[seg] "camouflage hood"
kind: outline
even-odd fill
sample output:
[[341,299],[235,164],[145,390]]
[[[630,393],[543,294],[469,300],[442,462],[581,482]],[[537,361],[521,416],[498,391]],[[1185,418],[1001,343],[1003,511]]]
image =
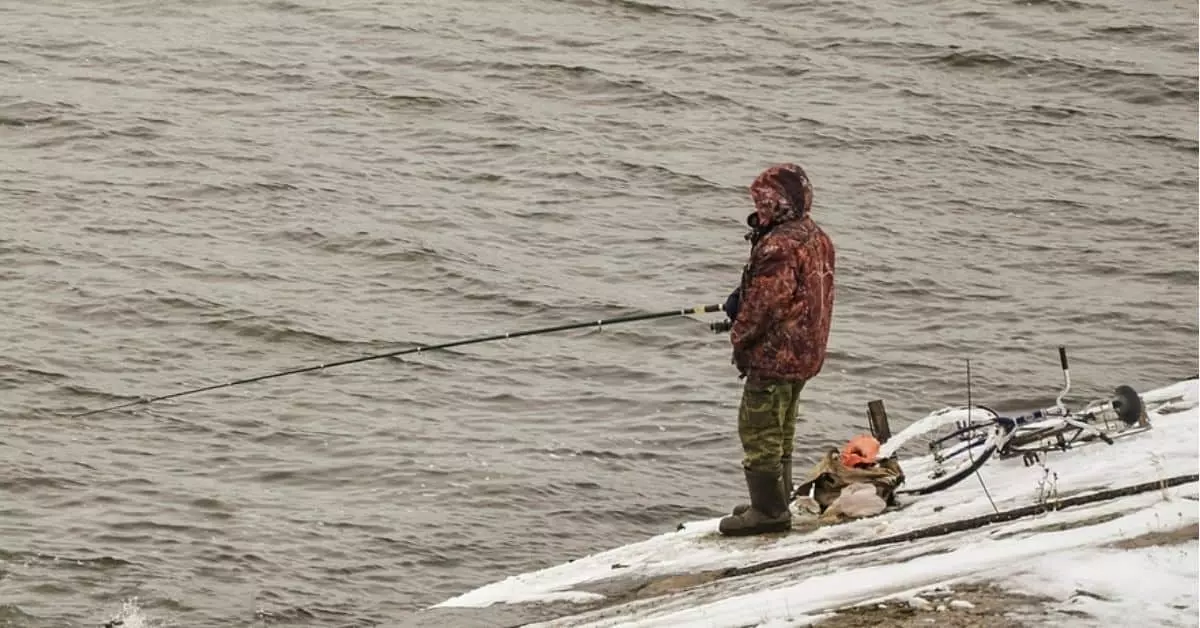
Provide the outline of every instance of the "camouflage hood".
[[754,216],[757,223],[756,229],[767,230],[781,223],[802,218],[810,214],[813,200],[813,190],[810,180],[801,166],[791,163],[785,163],[766,168],[752,183],[749,189],[755,208]]

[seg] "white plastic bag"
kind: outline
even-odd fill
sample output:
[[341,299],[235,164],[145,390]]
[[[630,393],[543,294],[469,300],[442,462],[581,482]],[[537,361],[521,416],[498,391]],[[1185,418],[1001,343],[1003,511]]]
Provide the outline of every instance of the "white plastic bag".
[[872,516],[881,513],[887,506],[886,502],[878,496],[875,487],[869,483],[855,483],[847,485],[822,515],[822,519],[831,520],[837,520],[842,518],[851,519]]

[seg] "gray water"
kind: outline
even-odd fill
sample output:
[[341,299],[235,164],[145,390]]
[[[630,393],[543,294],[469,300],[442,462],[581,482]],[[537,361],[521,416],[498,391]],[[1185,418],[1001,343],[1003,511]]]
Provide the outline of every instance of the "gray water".
[[[397,625],[422,622],[423,608],[480,585],[672,529],[678,522],[716,516],[744,498],[734,417],[740,389],[725,337],[706,328],[717,316],[683,317],[503,341],[286,377],[78,419],[67,414],[264,373],[479,335],[723,301],[745,261],[746,186],[764,166],[789,159],[804,164],[816,184],[815,215],[838,246],[837,302],[826,370],[805,389],[797,448],[803,457],[862,431],[866,402],[884,398],[898,427],[942,405],[965,402],[964,365],[971,359],[975,400],[996,405],[1052,401],[1061,383],[1055,346],[1070,349],[1075,401],[1124,385],[1151,389],[1197,371],[1197,5],[1179,0],[892,1],[470,0],[411,2],[0,1],[0,626],[98,626],[136,598],[129,622],[196,627]],[[498,609],[473,618],[500,622]]]

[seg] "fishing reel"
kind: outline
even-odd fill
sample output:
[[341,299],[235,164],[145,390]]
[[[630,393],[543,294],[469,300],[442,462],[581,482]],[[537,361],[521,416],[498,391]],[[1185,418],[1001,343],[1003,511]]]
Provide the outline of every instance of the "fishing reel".
[[724,333],[729,332],[732,328],[734,322],[727,320],[710,323],[710,329],[715,333]]

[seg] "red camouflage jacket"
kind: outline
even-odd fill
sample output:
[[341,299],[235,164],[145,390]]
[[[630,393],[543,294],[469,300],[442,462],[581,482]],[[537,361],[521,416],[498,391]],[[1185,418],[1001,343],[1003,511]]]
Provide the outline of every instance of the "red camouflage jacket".
[[740,286],[740,307],[731,330],[733,361],[742,373],[757,379],[807,380],[816,376],[824,365],[834,299],[835,250],[831,238],[811,219],[812,187],[803,169],[793,164],[783,164],[764,171],[750,187],[760,236],[755,240]]

